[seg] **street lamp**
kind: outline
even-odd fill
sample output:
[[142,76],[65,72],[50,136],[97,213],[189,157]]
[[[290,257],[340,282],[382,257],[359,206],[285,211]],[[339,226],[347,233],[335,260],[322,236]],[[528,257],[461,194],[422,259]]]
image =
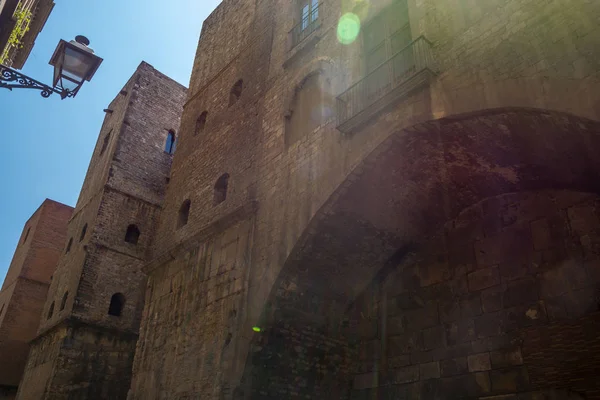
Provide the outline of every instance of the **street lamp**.
[[47,98],[53,93],[59,94],[63,100],[68,97],[75,97],[81,87],[85,81],[90,81],[103,60],[99,57],[95,55],[92,49],[88,47],[90,42],[85,36],[76,36],[75,40],[68,42],[61,39],[58,44],[51,59],[49,64],[54,67],[54,75],[53,82],[51,87],[1,64],[0,65],[0,88],[5,88],[11,90],[14,88],[36,89],[41,91],[42,97]]

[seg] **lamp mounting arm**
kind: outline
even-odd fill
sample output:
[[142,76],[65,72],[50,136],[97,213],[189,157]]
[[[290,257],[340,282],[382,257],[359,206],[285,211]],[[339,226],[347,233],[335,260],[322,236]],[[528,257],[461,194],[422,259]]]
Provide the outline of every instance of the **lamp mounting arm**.
[[42,97],[46,98],[50,97],[53,93],[60,95],[62,100],[68,97],[74,97],[77,91],[69,91],[68,89],[54,88],[40,82],[15,70],[0,64],[0,88],[5,88],[12,91],[13,88],[20,88],[40,90]]

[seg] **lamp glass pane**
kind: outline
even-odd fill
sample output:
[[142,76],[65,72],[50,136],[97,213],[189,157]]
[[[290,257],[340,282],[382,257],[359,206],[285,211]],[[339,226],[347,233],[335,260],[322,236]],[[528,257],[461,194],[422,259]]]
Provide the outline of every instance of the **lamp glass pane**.
[[80,51],[69,46],[67,46],[65,50],[65,54],[62,74],[78,82],[83,82],[91,68],[93,67],[93,55]]

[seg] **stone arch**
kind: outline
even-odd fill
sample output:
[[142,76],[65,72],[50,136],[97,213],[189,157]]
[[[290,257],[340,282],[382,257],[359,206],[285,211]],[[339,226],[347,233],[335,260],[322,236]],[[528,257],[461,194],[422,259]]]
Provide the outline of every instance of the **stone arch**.
[[[302,381],[302,393],[320,398],[327,392],[334,398],[348,398],[358,350],[354,328],[347,318],[357,300],[373,282],[380,282],[407,257],[433,238],[446,222],[457,218],[464,210],[481,201],[508,193],[549,190],[600,194],[600,165],[595,156],[600,150],[600,122],[553,111],[534,109],[503,108],[426,122],[392,134],[357,166],[313,218],[291,252],[274,285],[260,321],[261,332],[256,334],[249,353],[242,383],[238,389],[240,398],[258,398],[259,391],[282,390],[295,379]],[[370,390],[379,386],[380,374],[368,370],[357,384]],[[483,395],[466,393],[467,399]],[[316,347],[304,346],[304,343],[318,343]],[[293,373],[299,370],[305,371],[300,375]]]

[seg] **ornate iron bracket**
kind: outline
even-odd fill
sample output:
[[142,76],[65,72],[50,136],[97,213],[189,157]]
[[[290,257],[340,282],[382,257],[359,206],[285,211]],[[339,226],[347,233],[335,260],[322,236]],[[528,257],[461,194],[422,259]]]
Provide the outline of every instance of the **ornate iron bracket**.
[[47,98],[54,93],[59,94],[62,100],[69,97],[73,97],[76,95],[76,91],[71,91],[67,89],[59,88],[53,88],[10,68],[0,64],[0,88],[5,88],[12,91],[13,88],[37,89],[41,91],[41,96]]

